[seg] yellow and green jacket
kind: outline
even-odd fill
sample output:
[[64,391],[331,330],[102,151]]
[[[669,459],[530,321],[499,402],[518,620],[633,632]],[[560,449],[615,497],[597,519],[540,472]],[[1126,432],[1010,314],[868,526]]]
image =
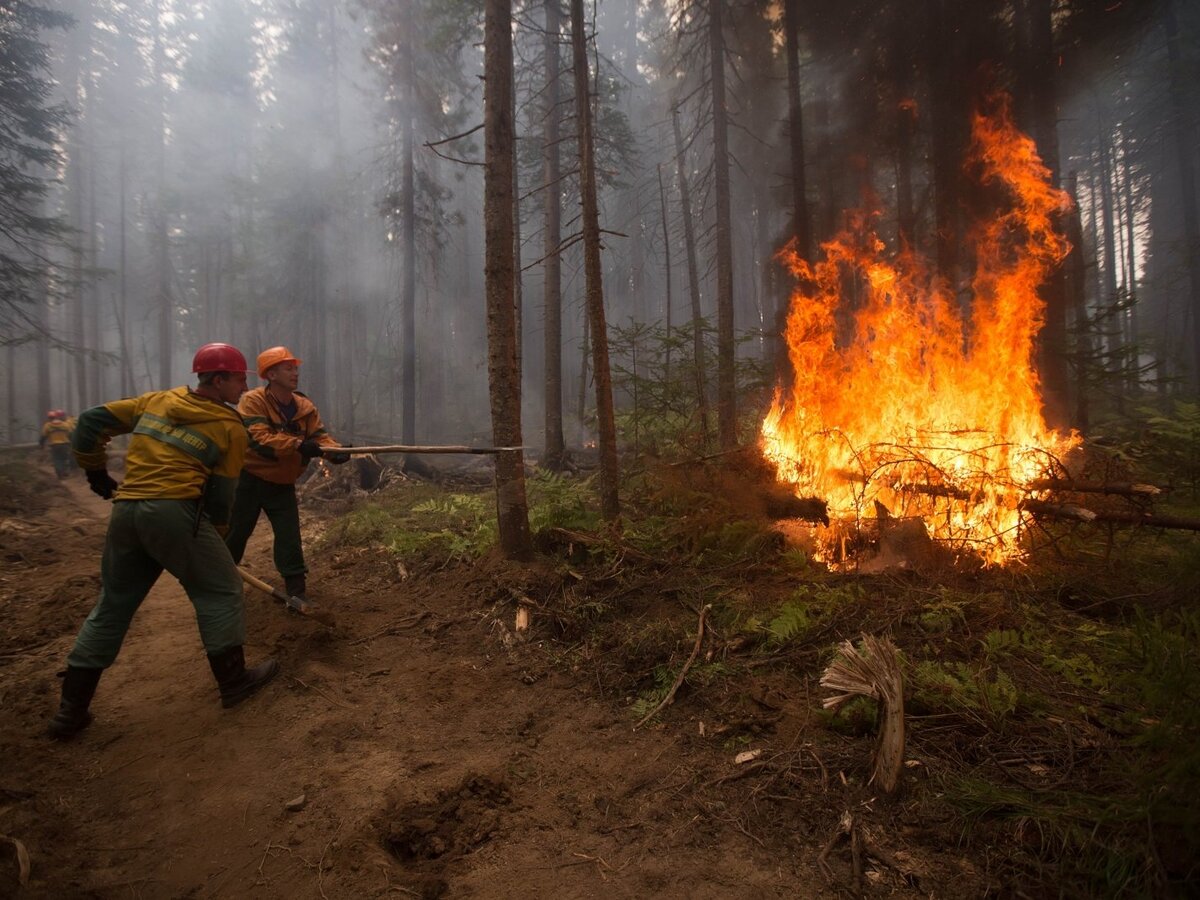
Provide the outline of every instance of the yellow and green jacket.
[[249,435],[249,449],[245,463],[245,471],[261,479],[278,484],[294,484],[308,465],[299,452],[299,446],[305,439],[311,439],[324,446],[338,446],[337,442],[325,429],[315,405],[301,392],[293,392],[296,411],[290,420],[286,418],[278,403],[265,388],[256,388],[242,395],[238,407]]
[[48,444],[52,446],[66,444],[70,442],[73,426],[73,422],[65,420],[55,420],[46,422],[43,427],[39,444],[41,446]]
[[238,412],[221,402],[204,397],[184,386],[107,403],[81,413],[71,442],[76,460],[85,471],[106,467],[106,446],[111,436],[132,433],[125,461],[126,474],[113,500],[172,499],[204,498],[206,512],[216,527],[228,524],[236,484],[246,453],[248,438]]

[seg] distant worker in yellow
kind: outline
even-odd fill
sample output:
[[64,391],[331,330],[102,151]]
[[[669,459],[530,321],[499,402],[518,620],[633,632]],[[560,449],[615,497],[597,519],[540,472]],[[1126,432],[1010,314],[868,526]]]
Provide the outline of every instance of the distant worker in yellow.
[[[246,389],[246,361],[238,349],[222,342],[202,345],[192,360],[199,386],[156,391],[90,408],[81,414],[71,445],[92,491],[113,502],[101,565],[101,587],[98,600],[80,630],[66,663],[60,708],[48,727],[52,738],[72,737],[93,721],[89,706],[103,671],[115,661],[134,614],[164,569],[177,578],[193,604],[202,642],[226,709],[251,696],[274,677],[279,665],[271,658],[247,670],[243,652],[245,633],[242,582],[223,538],[247,444],[246,431],[233,405]],[[112,435],[130,434],[123,482],[116,482],[107,471],[106,447]]]
[[258,376],[267,382],[266,387],[252,389],[242,396],[238,407],[249,435],[249,447],[236,492],[227,542],[235,562],[240,562],[262,511],[266,513],[274,533],[273,554],[275,567],[284,580],[287,594],[306,599],[307,584],[295,484],[313,458],[323,457],[334,464],[346,463],[350,455],[331,452],[340,446],[325,429],[315,404],[297,389],[301,362],[287,347],[279,346],[262,351],[257,359]]
[[64,410],[54,409],[47,412],[47,420],[43,426],[38,446],[44,448],[49,447],[49,451],[56,475],[60,479],[68,477],[71,463],[70,456],[71,449],[70,445],[71,435],[74,428],[74,421],[68,418]]

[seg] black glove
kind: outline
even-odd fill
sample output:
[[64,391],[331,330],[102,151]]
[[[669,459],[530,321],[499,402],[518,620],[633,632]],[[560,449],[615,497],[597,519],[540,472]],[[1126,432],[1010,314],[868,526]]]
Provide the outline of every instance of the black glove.
[[[337,465],[343,464],[349,461],[351,457],[350,453],[332,452],[332,447],[330,452],[326,453],[324,457],[328,462]],[[349,443],[341,444],[343,449],[354,446]]]
[[307,461],[315,457],[323,457],[323,450],[320,444],[314,440],[310,439],[305,439],[300,444],[298,449],[302,458]]
[[101,497],[107,500],[112,498],[119,485],[108,473],[106,469],[89,470],[85,472],[90,489]]

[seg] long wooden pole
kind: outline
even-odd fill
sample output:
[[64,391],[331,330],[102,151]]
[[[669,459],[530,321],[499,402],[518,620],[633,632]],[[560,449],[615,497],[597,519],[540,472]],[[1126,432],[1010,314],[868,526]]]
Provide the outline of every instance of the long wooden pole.
[[525,450],[523,446],[503,447],[487,447],[479,448],[456,445],[399,445],[361,446],[359,447],[340,447],[326,446],[322,448],[326,455],[337,454],[358,455],[388,453],[435,454],[495,454]]

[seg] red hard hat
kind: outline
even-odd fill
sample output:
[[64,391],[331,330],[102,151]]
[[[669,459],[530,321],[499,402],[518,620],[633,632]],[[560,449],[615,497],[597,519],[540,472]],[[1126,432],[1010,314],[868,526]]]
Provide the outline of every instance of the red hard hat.
[[193,359],[193,373],[217,372],[217,371],[244,372],[248,371],[246,361],[242,353],[235,347],[226,343],[216,342],[203,345],[196,353]]
[[56,417],[58,410],[52,409],[47,411],[46,416],[47,419],[51,419]]

